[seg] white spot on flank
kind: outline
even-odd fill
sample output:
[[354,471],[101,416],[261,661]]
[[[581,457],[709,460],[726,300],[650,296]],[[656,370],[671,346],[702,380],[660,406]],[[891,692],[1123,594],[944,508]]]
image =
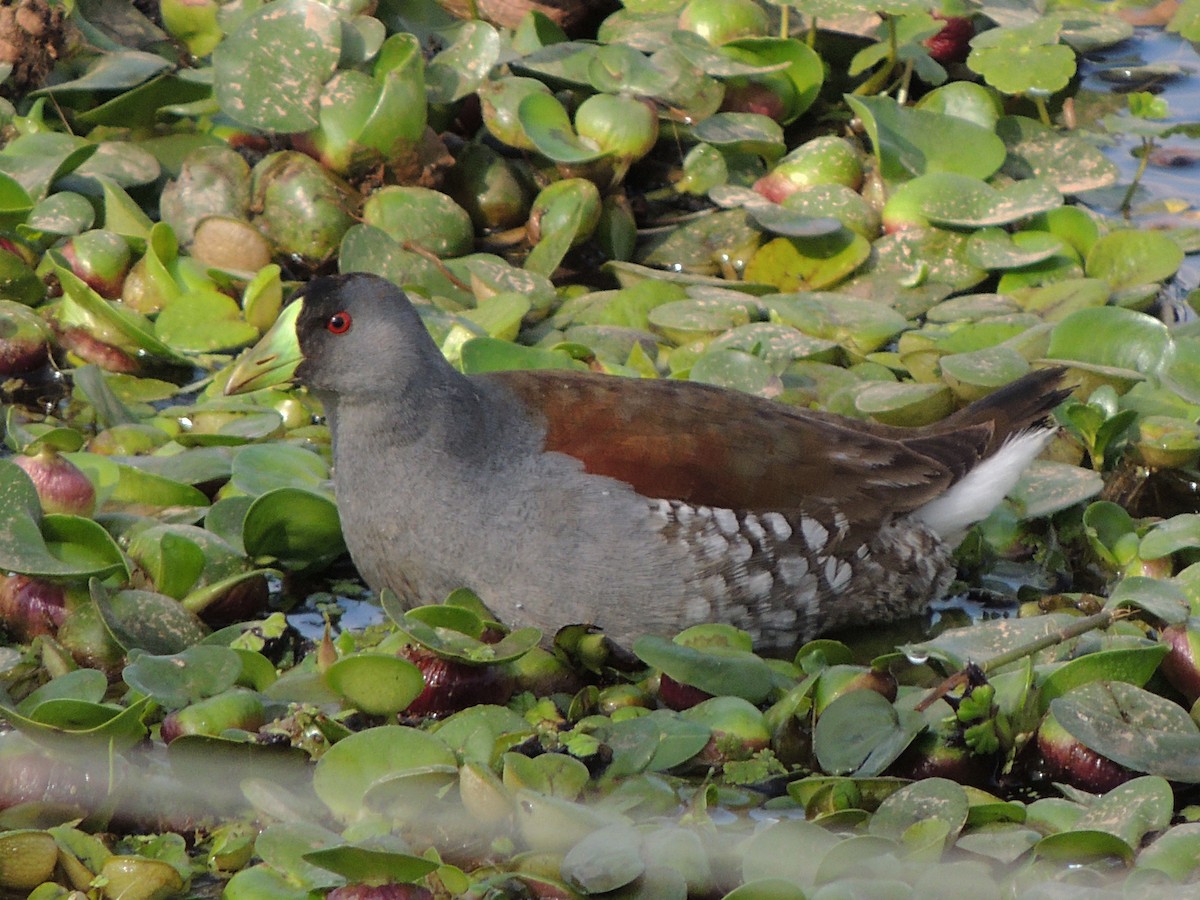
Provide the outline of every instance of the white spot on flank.
[[733,535],[738,533],[739,529],[739,524],[736,516],[731,510],[722,508],[713,508],[713,518],[721,532],[726,535]]
[[792,534],[792,528],[784,517],[778,513],[774,512],[767,512],[762,517],[762,523],[768,528],[775,539],[781,542],[788,540]]
[[805,541],[809,549],[816,552],[824,548],[828,538],[828,530],[817,520],[805,516],[801,518],[801,530]]
[[688,599],[686,603],[686,616],[689,621],[703,621],[710,617],[711,611],[711,604],[705,597],[696,595]]
[[781,557],[778,562],[779,574],[787,585],[795,588],[809,572],[809,563],[805,557],[796,555]]
[[760,544],[766,535],[766,533],[756,516],[749,514],[745,516],[742,525],[742,529],[748,538],[756,544]]
[[849,564],[835,557],[829,557],[825,559],[824,569],[825,579],[832,591],[841,592],[849,582],[852,575],[852,570]]

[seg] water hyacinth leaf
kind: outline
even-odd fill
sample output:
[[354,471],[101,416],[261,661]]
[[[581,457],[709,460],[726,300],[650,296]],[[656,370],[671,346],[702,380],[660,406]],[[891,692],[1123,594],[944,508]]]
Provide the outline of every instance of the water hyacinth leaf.
[[30,96],[48,95],[69,97],[73,94],[101,91],[126,91],[139,85],[170,68],[171,64],[167,59],[152,53],[130,50],[121,52],[112,52],[101,55],[85,74],[78,78],[31,92]]
[[34,202],[23,186],[14,178],[6,174],[0,173],[0,222],[7,227],[15,227],[24,221],[34,206]]
[[481,301],[477,308],[463,312],[464,318],[474,322],[486,331],[488,336],[506,341],[515,341],[524,318],[531,308],[530,300],[523,294],[514,291],[494,294]]
[[503,786],[512,791],[528,789],[547,795],[569,800],[576,800],[585,788],[590,777],[586,765],[576,758],[560,754],[546,754],[531,758],[515,751],[503,754]]
[[922,715],[896,707],[874,690],[850,691],[838,697],[822,712],[814,731],[814,750],[822,770],[831,774],[851,774],[861,777],[879,775],[899,756],[925,727]]
[[767,363],[757,356],[737,349],[719,348],[710,348],[693,362],[688,372],[689,380],[716,385],[752,394],[765,395],[778,390],[780,385]]
[[284,133],[308,131],[318,125],[318,103],[324,84],[334,72],[340,55],[342,30],[336,10],[313,0],[281,0],[247,17],[213,52],[214,91],[222,110],[233,119],[249,127]]
[[648,715],[611,722],[603,734],[603,741],[613,750],[613,760],[605,775],[612,778],[644,772],[661,772],[675,767],[694,757],[706,746],[711,737],[711,730],[702,724],[685,720],[665,711],[657,711]]
[[555,96],[539,93],[531,93],[522,100],[518,109],[518,121],[536,150],[555,162],[571,165],[577,165],[594,161],[605,157],[609,154],[598,147],[591,141],[576,134],[566,110]]
[[1164,778],[1153,776],[1142,776],[1115,787],[1089,806],[1075,824],[1074,829],[1102,831],[1120,838],[1133,848],[1139,846],[1147,834],[1162,831],[1170,824],[1173,815],[1174,797],[1170,786]]
[[1139,853],[1136,864],[1139,869],[1151,869],[1165,873],[1176,882],[1182,882],[1188,879],[1200,865],[1200,823],[1189,822],[1172,827],[1157,837]]
[[369,715],[391,716],[405,710],[425,687],[421,672],[413,663],[398,657],[379,654],[358,654],[342,658],[329,667],[324,676],[327,684],[355,708]]
[[728,112],[714,114],[693,127],[693,135],[697,140],[727,151],[736,151],[761,157],[769,164],[779,159],[786,151],[782,130],[778,123],[766,116],[754,113],[737,113]]
[[1035,177],[1047,180],[1065,194],[1074,194],[1111,185],[1118,179],[1117,166],[1093,144],[1075,132],[1053,129],[1025,116],[1005,116],[997,123],[996,132],[1009,151],[1002,172],[1016,179]]
[[156,655],[144,652],[130,653],[129,662],[122,671],[122,678],[129,687],[151,698],[166,709],[179,709],[192,702],[219,694],[233,687],[241,676],[242,666],[238,652],[228,647],[199,645],[189,647],[178,654]]
[[876,382],[865,385],[854,394],[854,409],[884,424],[907,426],[919,426],[938,421],[950,413],[954,407],[954,394],[945,384]]
[[[739,848],[742,859],[742,878],[748,882],[754,879],[778,878],[794,885],[810,887],[815,884],[820,864],[826,853],[839,843],[839,837],[825,828],[804,820],[786,819],[773,823],[758,831]],[[803,852],[797,852],[797,848],[803,848]]]
[[834,341],[857,353],[865,354],[879,349],[908,326],[908,321],[904,316],[884,304],[839,294],[797,292],[792,294],[778,294],[764,299],[773,320],[789,325],[808,335]]
[[192,428],[174,437],[175,441],[186,447],[208,447],[237,446],[280,433],[283,419],[275,409],[252,407],[205,409],[198,407],[193,410]]
[[1128,370],[1146,375],[1158,375],[1171,356],[1172,339],[1165,324],[1151,316],[1117,307],[1100,307],[1077,310],[1055,325],[1046,354],[1049,359],[1080,362],[1103,367]]
[[905,316],[916,317],[954,293],[968,290],[988,278],[989,272],[970,263],[967,257],[968,235],[946,229],[926,228],[910,228],[888,235],[873,242],[871,256],[851,279],[839,286],[839,293],[872,299],[878,305],[885,305]]
[[1088,830],[1073,830],[1068,832],[1053,834],[1043,838],[1034,845],[1033,852],[1037,857],[1080,865],[1111,858],[1121,860],[1127,864],[1133,861],[1134,850],[1128,843],[1114,835],[1102,831]]
[[154,224],[140,207],[121,186],[105,176],[97,175],[92,178],[101,184],[104,200],[103,204],[105,229],[125,237],[133,247],[141,248],[150,237]]
[[634,642],[633,651],[643,662],[658,669],[680,683],[692,686],[714,695],[731,695],[755,703],[763,701],[772,689],[774,681],[772,672],[765,660],[750,652],[712,648],[704,649],[687,646],[654,635],[644,635]]
[[252,496],[256,497],[275,489],[289,487],[303,487],[316,491],[326,485],[330,476],[328,464],[317,454],[301,447],[284,445],[280,446],[252,445],[239,450],[234,456],[230,472],[230,480],[234,487]]
[[140,649],[158,655],[165,655],[179,653],[203,639],[208,633],[208,629],[197,617],[173,598],[152,591],[129,589],[110,592],[94,577],[89,583],[91,599],[114,640],[126,651]]
[[692,298],[664,303],[650,309],[647,316],[649,325],[673,343],[680,345],[710,339],[727,330],[749,322],[754,304],[736,297]]
[[[0,154],[0,172],[9,176],[21,186],[34,203],[47,197],[53,184],[82,165],[99,149],[99,145],[69,135],[48,132],[23,135],[10,142]],[[13,194],[9,188],[6,203],[13,204]]]
[[790,90],[779,90],[778,93],[783,101],[783,109],[776,119],[783,125],[790,124],[810,108],[817,97],[824,81],[824,65],[820,56],[804,42],[793,38],[749,37],[726,42],[720,48],[722,54],[766,66],[786,63],[786,67],[779,74],[785,79]]
[[1044,232],[1025,231],[1012,234],[998,227],[987,227],[972,234],[967,249],[967,258],[973,264],[989,270],[1018,268],[1032,265],[1048,259],[1063,249],[1063,242],[1054,236]]
[[127,571],[123,556],[115,543],[103,528],[90,519],[64,515],[42,516],[40,502],[31,480],[20,467],[8,460],[0,460],[0,564],[7,571],[36,576],[66,577],[107,576]]
[[562,875],[568,883],[588,894],[612,891],[625,886],[640,876],[645,868],[641,853],[642,840],[638,832],[630,825],[617,824],[594,831],[569,850],[563,858],[561,866]]
[[1167,280],[1175,274],[1184,259],[1184,252],[1175,241],[1163,234],[1151,231],[1117,230],[1098,238],[1088,252],[1086,262],[1086,275],[1107,281],[1114,292],[1134,287]]
[[183,365],[191,365],[186,358],[154,335],[141,320],[129,311],[118,308],[105,300],[80,279],[68,268],[55,259],[54,270],[64,291],[63,311],[59,314],[71,324],[86,324],[102,333],[118,336],[122,343],[166,362]]
[[[672,271],[647,273],[649,278],[688,281],[679,277],[687,273],[714,275],[721,271],[721,262],[726,261],[736,266],[745,262],[757,248],[761,239],[761,232],[753,226],[746,211],[742,209],[720,210],[674,229],[663,238],[651,242],[640,262]],[[630,263],[608,262],[606,266],[617,274],[619,280],[625,274],[624,287],[632,282],[628,276],[637,269]],[[753,283],[721,281],[721,286],[746,290]],[[768,292],[774,288],[760,288],[757,292]]]
[[270,264],[259,271],[246,285],[242,295],[241,304],[246,322],[261,332],[265,332],[277,318],[282,307],[283,293],[280,267],[275,264]]
[[1142,576],[1127,576],[1114,588],[1105,606],[1110,609],[1131,608],[1141,609],[1168,624],[1180,624],[1187,620],[1190,610],[1187,596],[1181,587],[1173,581]]
[[277,559],[286,565],[319,565],[335,558],[345,551],[345,546],[336,506],[328,497],[300,488],[286,487],[269,491],[257,498],[248,509],[243,523],[242,542],[250,558],[269,557]]
[[429,102],[439,104],[452,103],[472,93],[486,77],[489,71],[499,58],[501,47],[500,35],[495,28],[485,22],[476,20],[463,22],[457,31],[454,43],[433,57],[427,65],[425,79]]
[[1200,548],[1200,514],[1181,514],[1155,524],[1144,536],[1139,545],[1138,556],[1143,559],[1157,559],[1185,549]]
[[[290,821],[268,825],[257,837],[254,851],[271,868],[257,867],[242,870],[237,877],[255,872],[276,871],[287,874],[287,884],[279,886],[282,893],[259,894],[252,892],[263,887],[257,884],[239,896],[246,898],[257,897],[277,897],[281,900],[293,896],[285,890],[298,891],[305,897],[310,889],[335,887],[343,883],[343,879],[329,871],[304,860],[305,855],[324,848],[341,846],[344,842],[340,835],[311,821]],[[297,880],[306,887],[301,888],[296,885]]]
[[992,391],[1005,385],[1029,371],[1030,366],[1026,359],[1014,349],[1001,345],[975,351],[943,355],[938,362],[944,379],[958,397],[969,402],[981,398]]
[[[764,230],[786,237],[813,238],[837,233],[842,227],[840,222],[835,218],[807,216],[776,204],[763,203],[752,207],[748,210],[753,221]],[[714,196],[714,202],[721,202]]]
[[773,322],[751,322],[736,327],[719,336],[709,344],[709,349],[735,349],[754,354],[767,362],[773,372],[778,373],[795,360],[811,360],[833,363],[837,355],[837,342],[808,335],[791,326]]
[[954,81],[936,88],[923,96],[916,102],[916,107],[970,121],[990,130],[994,129],[1003,113],[1003,106],[999,94],[994,90],[971,81]]
[[724,900],[804,900],[807,896],[801,888],[793,882],[782,878],[767,878],[752,876],[746,878],[743,884],[725,895]]
[[936,661],[941,669],[948,672],[957,671],[970,662],[983,663],[991,658],[1033,641],[1058,632],[1077,620],[1075,616],[1062,613],[1051,614],[1019,619],[1004,619],[981,623],[972,626],[947,630],[932,640],[904,645],[900,648],[912,661]]
[[980,179],[955,172],[930,172],[913,179],[900,187],[888,203],[915,202],[921,214],[932,224],[961,228],[977,228],[1001,226],[1061,206],[1062,198],[1058,191],[1046,181],[1031,179],[1014,183],[998,190]]
[[439,867],[437,862],[409,854],[344,845],[316,850],[304,854],[303,858],[306,862],[335,873],[353,882],[365,882],[380,881],[390,884],[415,882]]
[[423,771],[457,771],[456,759],[452,750],[436,736],[405,726],[385,726],[354,733],[333,745],[318,762],[313,777],[313,788],[317,795],[336,816],[346,821],[352,821],[362,813],[364,798],[373,785],[390,776]]
[[867,239],[840,225],[836,231],[816,237],[794,238],[777,238],[761,246],[745,267],[745,277],[751,280],[774,285],[784,292],[804,290],[822,290],[840,283],[850,275],[869,257],[871,249]]
[[200,353],[234,349],[247,345],[258,337],[259,330],[244,320],[241,309],[235,300],[213,288],[208,290],[195,290],[184,293],[160,312],[154,324],[155,335],[161,340],[183,352]]
[[97,704],[103,700],[107,690],[107,679],[103,673],[96,669],[82,668],[67,672],[55,678],[33,691],[18,704],[16,708],[22,715],[31,716],[33,710],[43,702],[53,699],[69,699]]
[[68,99],[67,105],[74,105],[79,111],[72,121],[86,126],[109,125],[120,127],[152,126],[160,113],[168,108],[179,109],[194,104],[211,103],[212,85],[191,77],[179,77],[165,71],[135,87],[117,94],[106,102],[88,105],[95,102],[95,95],[84,93]]
[[680,53],[694,65],[704,70],[706,74],[719,78],[744,77],[769,74],[782,71],[786,66],[786,61],[771,62],[741,53],[724,53],[724,44],[719,48],[714,47],[706,38],[691,31],[679,29],[672,31],[670,38],[674,50]]
[[1084,655],[1065,663],[1052,671],[1040,685],[1038,694],[1039,710],[1043,715],[1053,700],[1084,684],[1096,681],[1121,681],[1142,687],[1154,673],[1168,650],[1166,644],[1154,644],[1149,646],[1098,651]]
[[1099,494],[1103,488],[1103,480],[1099,472],[1074,465],[1046,460],[1037,460],[1028,468],[1009,495],[1024,517],[1031,519],[1043,517],[1092,498]]
[[135,745],[144,739],[148,731],[143,720],[153,706],[152,698],[144,697],[123,708],[109,704],[92,704],[65,699],[49,700],[39,706],[37,719],[21,715],[13,708],[0,703],[0,717],[6,720],[25,736],[41,746],[66,753],[95,752],[120,752]]
[[902,107],[889,97],[862,97],[847,96],[846,101],[863,122],[884,177],[890,180],[900,180],[935,172],[951,172],[984,180],[996,172],[1004,161],[1006,153],[1003,142],[990,130],[963,119],[927,110]]
[[869,823],[869,834],[901,840],[912,825],[925,821],[936,820],[945,826],[946,843],[952,843],[966,823],[970,806],[967,794],[961,785],[943,778],[928,778],[902,788],[884,800]]
[[1130,769],[1188,783],[1200,782],[1200,729],[1181,707],[1173,702],[1135,686],[1121,682],[1101,681],[1087,684],[1056,699],[1050,705],[1051,712],[1064,729],[1086,747]]
[[530,75],[545,83],[552,90],[563,88],[586,88],[590,86],[589,74],[591,63],[600,47],[592,43],[580,41],[570,41],[550,45],[509,63],[511,69],[518,75]]
[[[70,191],[58,191],[41,201],[32,208],[20,231],[28,235],[39,234],[68,236],[80,233],[92,227],[95,220],[95,209],[83,195]],[[0,177],[0,217],[8,215],[12,210],[12,190],[20,187],[5,177]],[[27,203],[28,198],[21,189]]]
[[104,141],[98,145],[97,151],[77,168],[74,174],[80,177],[93,178],[105,177],[124,188],[149,184],[160,176],[161,168],[156,158],[136,144],[125,141]]
[[31,267],[22,259],[13,253],[0,253],[0,285],[3,289],[4,316],[6,323],[4,327],[6,333],[12,331],[19,335],[28,330],[49,333],[45,321],[35,314],[36,322],[25,313],[15,311],[13,307],[17,304],[31,307],[40,304],[46,294],[46,286]]
[[816,873],[817,884],[866,882],[875,885],[887,896],[894,896],[901,884],[890,880],[887,876],[894,871],[902,846],[898,841],[870,834],[857,834],[839,843],[824,854]]
[[193,585],[203,570],[205,563],[205,552],[198,544],[179,534],[168,532],[161,535],[158,541],[154,543],[152,551],[138,558],[139,565],[146,571],[152,585],[160,592],[177,599],[182,598]]
[[468,340],[462,345],[460,359],[462,370],[466,374],[525,369],[585,369],[585,364],[562,352],[518,345],[508,341],[492,338],[479,337]]
[[614,93],[627,92],[634,95],[653,97],[659,96],[668,91],[675,80],[670,73],[658,67],[651,58],[629,46],[615,43],[600,46],[589,63],[588,73],[591,86],[601,92]]
[[555,227],[542,230],[540,238],[526,258],[523,268],[536,275],[550,278],[570,249],[584,233],[586,210],[590,203],[590,198],[580,191],[571,190],[557,194],[543,211],[543,219],[553,219]]

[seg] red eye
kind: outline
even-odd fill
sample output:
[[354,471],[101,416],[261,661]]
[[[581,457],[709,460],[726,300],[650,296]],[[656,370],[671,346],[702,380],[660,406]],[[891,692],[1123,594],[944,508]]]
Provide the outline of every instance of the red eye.
[[328,318],[326,325],[327,329],[330,333],[340,335],[349,331],[352,324],[352,318],[348,312],[343,311],[334,314]]

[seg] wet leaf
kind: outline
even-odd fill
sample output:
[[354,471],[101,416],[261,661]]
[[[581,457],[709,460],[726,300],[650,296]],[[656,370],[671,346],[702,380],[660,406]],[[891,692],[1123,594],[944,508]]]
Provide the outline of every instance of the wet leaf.
[[1133,770],[1185,782],[1200,782],[1200,730],[1181,707],[1170,701],[1135,686],[1119,682],[1100,682],[1088,683],[1051,702],[1050,708],[1053,715],[1070,734],[1090,749]]
[[853,774],[860,777],[877,775],[884,771],[925,727],[922,717],[910,711],[896,707],[875,691],[861,690],[846,693],[834,700],[823,712],[814,731],[814,750],[823,771],[832,774]]
[[313,0],[281,0],[247,17],[213,52],[215,95],[225,113],[248,126],[281,132],[302,132],[316,127],[318,101],[325,81],[334,73],[341,47],[341,27],[336,11]]

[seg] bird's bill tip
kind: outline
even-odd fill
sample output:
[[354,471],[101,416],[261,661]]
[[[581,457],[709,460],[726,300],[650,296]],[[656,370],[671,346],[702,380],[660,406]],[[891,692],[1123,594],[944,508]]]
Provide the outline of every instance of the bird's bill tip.
[[242,355],[235,363],[224,388],[224,395],[235,395],[278,386],[291,381],[297,367],[302,359],[295,327],[303,301],[296,301],[283,308],[275,322],[256,344]]

